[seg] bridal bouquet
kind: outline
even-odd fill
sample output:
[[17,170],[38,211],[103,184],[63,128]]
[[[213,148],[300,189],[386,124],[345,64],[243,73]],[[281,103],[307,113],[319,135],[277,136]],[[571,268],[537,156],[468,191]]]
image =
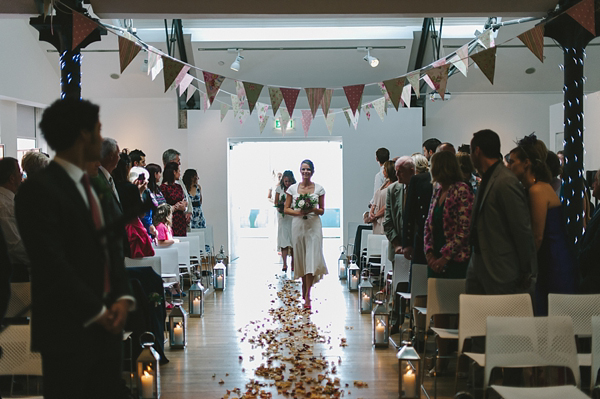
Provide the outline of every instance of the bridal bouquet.
[[279,213],[283,216],[284,216],[284,209],[286,198],[286,196],[285,195],[281,195],[279,200],[278,203],[273,207],[276,207]]
[[[311,196],[310,194],[302,194],[296,199],[295,204],[295,208],[301,210],[310,210],[316,207],[318,201],[312,197]],[[307,219],[307,215],[303,215],[303,219]]]

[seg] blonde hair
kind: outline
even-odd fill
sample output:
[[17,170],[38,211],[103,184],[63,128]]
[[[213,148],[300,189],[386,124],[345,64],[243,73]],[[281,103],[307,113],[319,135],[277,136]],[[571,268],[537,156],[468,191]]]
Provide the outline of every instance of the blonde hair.
[[415,170],[417,174],[423,173],[428,171],[429,169],[429,163],[426,157],[420,153],[416,153],[411,156],[415,165]]

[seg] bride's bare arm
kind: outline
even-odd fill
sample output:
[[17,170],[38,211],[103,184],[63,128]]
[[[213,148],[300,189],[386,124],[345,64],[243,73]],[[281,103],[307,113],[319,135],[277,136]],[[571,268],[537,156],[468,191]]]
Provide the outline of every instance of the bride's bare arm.
[[319,197],[319,201],[318,199],[319,204],[318,208],[314,208],[310,211],[318,215],[323,215],[325,210],[325,205],[324,207],[325,200],[325,196],[324,194],[320,196]]
[[292,196],[288,194],[286,197],[286,200],[284,210],[284,214],[286,215],[297,216],[301,216],[302,212],[298,210],[291,209],[292,200],[293,200]]

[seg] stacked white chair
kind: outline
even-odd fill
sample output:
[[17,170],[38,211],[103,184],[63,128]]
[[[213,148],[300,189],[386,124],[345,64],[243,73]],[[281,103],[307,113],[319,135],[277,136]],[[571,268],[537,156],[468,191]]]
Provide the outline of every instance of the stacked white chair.
[[[30,346],[31,336],[30,325],[10,325],[1,332],[0,337],[0,347],[2,347],[2,355],[0,358],[0,375],[9,375],[42,376],[42,363],[40,354],[32,352]],[[11,378],[11,395],[13,390],[13,381]]]
[[161,257],[161,276],[163,279],[163,287],[170,289],[177,283],[178,283],[180,278],[179,273],[179,269],[178,252],[175,248],[167,247],[158,247],[154,248],[155,252],[155,256]]
[[160,276],[162,275],[161,258],[162,257],[154,255],[156,256],[137,258],[133,259],[131,258],[125,257],[125,268],[138,267],[150,267]]

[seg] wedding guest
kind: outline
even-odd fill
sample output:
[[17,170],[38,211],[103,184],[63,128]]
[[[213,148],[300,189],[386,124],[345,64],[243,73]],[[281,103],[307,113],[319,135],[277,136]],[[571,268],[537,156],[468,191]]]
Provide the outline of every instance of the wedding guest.
[[172,245],[175,241],[173,237],[172,222],[172,209],[171,205],[167,204],[162,204],[158,206],[158,207],[156,212],[154,216],[154,224],[156,228],[157,233],[156,240],[158,246],[168,246]]
[[[152,231],[156,236],[156,231],[152,223],[152,209],[144,213],[140,216],[133,217],[126,225],[125,227],[129,244],[131,258],[139,258],[151,256],[155,254],[152,247],[152,243],[149,231]],[[148,172],[143,168],[135,166],[131,168],[129,175],[129,182],[138,189],[137,194],[143,198],[147,190],[148,179],[147,178]],[[147,227],[142,220],[148,223],[148,216],[150,219],[150,227]]]
[[112,173],[115,169],[120,159],[120,152],[118,144],[114,139],[105,137],[107,138],[103,138],[101,153],[101,157],[98,178],[100,179],[104,179],[104,183],[110,187],[120,210],[122,213],[122,207],[120,201],[120,199]]
[[[184,193],[184,198],[182,204],[186,205],[184,206],[183,212],[186,224],[186,231],[189,226],[193,212],[192,204],[187,191],[185,185],[182,181],[181,178],[177,178],[175,183],[180,185]],[[181,166],[181,153],[174,149],[168,149],[163,153],[162,157],[164,169],[166,170],[166,165],[170,162],[174,162]]]
[[48,155],[40,152],[31,151],[26,153],[23,157],[21,161],[21,165],[26,177],[30,177],[46,167],[50,162]]
[[549,169],[546,164],[547,150],[544,143],[532,134],[518,141],[518,145],[510,153],[510,169],[516,176],[528,192],[528,196],[532,227],[537,257],[538,271],[537,276],[535,301],[536,315],[541,316],[547,315],[548,309],[548,293],[574,294],[576,290],[577,281],[575,260],[568,245],[566,227],[563,217],[563,209],[554,189],[550,184],[552,177]]
[[476,193],[477,186],[477,182],[475,177],[473,173],[475,170],[469,153],[457,152],[456,157],[460,167],[463,177],[463,182],[467,183],[472,193]]
[[556,152],[557,157],[558,156],[560,163],[561,167],[564,167],[564,151],[562,150],[560,150]]
[[157,164],[151,163],[146,166],[146,170],[147,170],[149,174],[148,183],[148,188],[154,201],[159,205],[166,203],[166,201],[159,187],[162,175],[162,168]]
[[6,242],[9,257],[11,261],[13,270],[12,277],[12,282],[25,282],[30,281],[29,276],[30,260],[19,231],[15,214],[15,195],[22,182],[22,173],[19,167],[17,159],[10,157],[6,157],[0,160],[0,227],[2,228]]
[[446,142],[443,143],[442,143],[436,148],[436,152],[446,151],[452,153],[452,154],[456,154],[456,151],[454,145],[450,143]]
[[153,224],[153,213],[158,204],[148,187],[150,179],[150,174],[144,167],[134,166],[130,169],[129,176],[129,181],[133,184],[137,186],[140,192],[142,204],[147,204],[147,210],[139,216],[140,221],[149,236],[152,238],[156,236],[156,231]]
[[470,240],[473,249],[467,273],[466,294],[489,295],[523,293],[529,291],[532,275],[536,275],[536,252],[525,190],[514,174],[502,164],[500,149],[500,139],[497,133],[488,129],[475,132],[470,144],[472,162],[482,177],[472,214]]
[[430,138],[423,143],[423,154],[429,161],[431,157],[435,152],[436,152],[437,148],[441,143],[442,142],[438,139],[434,138]]
[[[579,270],[581,277],[581,282],[579,288],[579,292],[583,294],[600,294],[600,209],[596,209],[585,231],[579,251],[578,259],[579,263]],[[592,194],[595,198],[600,200],[600,169],[595,173],[595,178],[592,187]]]
[[383,170],[385,179],[383,184],[375,194],[373,203],[369,211],[369,215],[367,219],[367,223],[371,223],[373,226],[373,234],[381,235],[385,234],[382,222],[385,212],[385,205],[387,197],[387,190],[390,185],[397,181],[395,170],[395,163],[391,161],[386,161],[383,165]]
[[198,174],[195,169],[187,169],[184,173],[182,180],[185,186],[192,204],[193,210],[191,221],[191,228],[206,228],[206,222],[202,208],[202,194],[201,187],[198,182],[199,179]]
[[546,163],[550,171],[552,178],[550,183],[552,187],[555,191],[556,195],[560,198],[562,189],[562,181],[561,177],[562,173],[562,168],[558,157],[553,151],[548,151],[548,154],[546,158]]
[[[302,161],[300,171],[302,178],[301,182],[291,185],[286,192],[287,196],[284,211],[285,215],[293,216],[292,223],[292,244],[294,256],[294,279],[302,278],[302,293],[304,301],[304,309],[311,309],[311,287],[328,273],[323,254],[323,238],[321,218],[325,210],[325,191],[323,187],[311,180],[315,170],[313,162],[307,159]],[[301,207],[300,201],[310,201],[314,206]]]
[[412,155],[416,165],[420,165],[427,166],[416,170],[418,173],[411,177],[408,185],[406,189],[406,201],[403,216],[402,252],[407,260],[411,260],[411,264],[427,264],[424,249],[424,228],[433,191],[433,187],[429,170],[429,164],[426,158],[422,154]]
[[424,173],[429,171],[429,162],[427,158],[423,155],[420,153],[415,153],[411,155],[411,156],[415,165],[415,173],[418,174]]
[[284,211],[286,198],[286,192],[292,184],[297,184],[292,171],[288,170],[283,172],[280,184],[276,188],[274,200],[275,205],[278,211],[278,224],[277,245],[278,249],[281,253],[283,264],[282,271],[287,272],[287,258],[289,254],[291,258],[291,270],[294,271],[293,253],[292,244],[292,217],[285,217]]
[[376,154],[375,152],[376,157],[376,161],[378,162],[380,168],[377,174],[375,175],[374,184],[373,196],[369,204],[369,208],[373,206],[375,199],[375,195],[377,192],[385,182],[384,169],[384,163],[388,161],[390,154],[388,149],[382,147],[382,148],[377,149]]
[[146,156],[144,152],[138,149],[135,149],[129,153],[130,159],[131,157],[132,167],[146,167],[146,159],[145,161]]
[[173,207],[173,223],[172,227],[175,236],[187,236],[187,221],[184,213],[187,208],[187,204],[184,189],[180,184],[176,183],[180,177],[180,167],[178,163],[174,162],[169,162],[165,167],[163,175],[163,182],[160,187],[160,190],[163,194],[167,203]]

